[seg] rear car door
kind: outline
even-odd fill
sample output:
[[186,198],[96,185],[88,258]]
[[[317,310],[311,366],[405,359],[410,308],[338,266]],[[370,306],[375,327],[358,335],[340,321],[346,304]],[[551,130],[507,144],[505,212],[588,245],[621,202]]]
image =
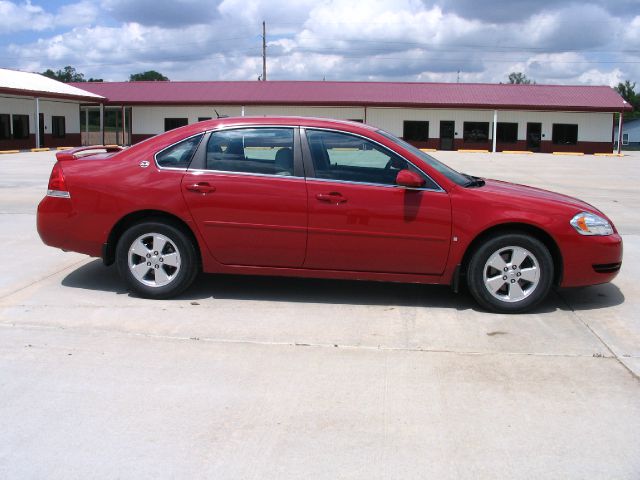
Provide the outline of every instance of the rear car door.
[[305,257],[307,218],[307,195],[300,154],[298,129],[287,127],[243,127],[212,131],[206,140],[204,154],[194,161],[182,180],[182,191],[186,202],[213,257],[222,264],[275,267],[301,267]]
[[[450,244],[451,226],[451,207],[448,194],[426,175],[401,157],[379,144],[361,136],[336,131],[307,128],[303,130],[305,169],[310,173],[307,180],[309,211],[309,220],[306,268],[413,274],[441,274],[446,264]],[[410,169],[421,175],[425,181],[424,188],[410,189],[396,185],[395,179],[400,169]]]

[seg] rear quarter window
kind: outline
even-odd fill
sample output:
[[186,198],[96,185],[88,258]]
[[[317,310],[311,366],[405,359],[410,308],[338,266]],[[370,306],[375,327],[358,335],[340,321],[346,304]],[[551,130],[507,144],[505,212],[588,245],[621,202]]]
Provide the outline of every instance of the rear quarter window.
[[156,162],[159,167],[164,168],[172,168],[187,169],[199,144],[203,136],[202,134],[187,139],[168,147],[156,154]]

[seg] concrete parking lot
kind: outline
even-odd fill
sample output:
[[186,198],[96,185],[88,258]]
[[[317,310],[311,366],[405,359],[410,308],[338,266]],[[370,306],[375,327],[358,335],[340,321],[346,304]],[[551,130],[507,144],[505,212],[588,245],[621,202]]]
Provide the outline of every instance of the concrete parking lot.
[[54,155],[47,152],[0,156],[0,424],[0,478],[327,478],[487,478],[640,479],[640,194],[640,153],[623,157],[434,153],[436,157],[467,173],[525,183],[577,196],[602,209],[612,218],[625,240],[623,271],[612,284],[556,292],[533,313],[514,316],[490,314],[479,309],[467,294],[453,294],[447,287],[251,277],[201,276],[196,286],[176,300],[148,301],[127,294],[115,271],[88,257],[42,246],[35,229],[35,209],[45,190]]

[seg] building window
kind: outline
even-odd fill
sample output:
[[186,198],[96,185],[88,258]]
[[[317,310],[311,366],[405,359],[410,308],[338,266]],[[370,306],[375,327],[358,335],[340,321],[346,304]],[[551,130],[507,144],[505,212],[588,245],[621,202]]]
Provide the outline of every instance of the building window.
[[0,114],[0,140],[11,139],[10,120],[10,114]]
[[488,141],[489,126],[489,122],[464,122],[463,129],[463,136],[464,142],[469,142],[473,143],[484,142]]
[[211,117],[198,117],[198,122],[210,120],[213,118]]
[[518,127],[518,123],[509,123],[497,122],[497,133],[496,138],[497,142],[508,143],[517,143]]
[[66,136],[66,132],[65,117],[63,116],[52,116],[52,136],[56,138],[63,138]]
[[187,118],[165,118],[164,121],[164,127],[165,131],[167,131],[180,127],[185,126],[189,123]]
[[29,115],[13,115],[12,121],[13,125],[13,135],[14,139],[24,139],[29,138]]
[[623,133],[622,138],[622,145],[629,145],[629,134],[627,133]]
[[578,124],[553,124],[552,136],[552,140],[553,144],[562,145],[576,145],[578,137]]
[[409,141],[428,141],[429,137],[429,121],[403,121],[403,139]]

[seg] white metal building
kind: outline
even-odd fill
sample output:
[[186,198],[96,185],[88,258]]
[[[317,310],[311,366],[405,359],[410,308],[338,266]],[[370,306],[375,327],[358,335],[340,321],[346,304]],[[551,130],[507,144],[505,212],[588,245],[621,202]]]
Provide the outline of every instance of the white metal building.
[[577,152],[590,153],[613,151],[614,114],[628,110],[630,106],[609,86],[577,86],[364,82],[311,82],[291,81],[245,82],[118,82],[82,84],[82,87],[107,98],[104,114],[105,131],[96,129],[100,119],[98,107],[87,105],[82,108],[81,124],[85,143],[108,143],[134,143],[172,128],[221,115],[295,115],[357,120],[382,128],[420,147],[446,150],[463,149],[480,149],[492,151],[517,150]]
[[80,144],[79,104],[83,103],[105,101],[102,96],[51,79],[38,74],[4,69],[0,69],[0,150],[66,146]]

